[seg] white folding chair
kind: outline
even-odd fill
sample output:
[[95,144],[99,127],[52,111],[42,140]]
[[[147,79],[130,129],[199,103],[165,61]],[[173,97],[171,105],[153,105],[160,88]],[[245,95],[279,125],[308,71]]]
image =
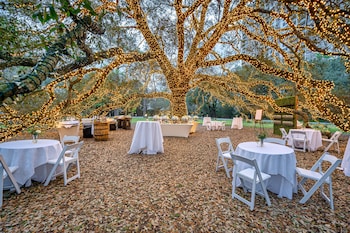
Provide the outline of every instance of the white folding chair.
[[227,177],[229,178],[231,177],[230,172],[232,172],[233,167],[233,163],[231,167],[230,168],[228,164],[230,160],[232,164],[232,159],[230,153],[234,153],[234,149],[231,141],[229,137],[224,137],[226,138],[216,138],[216,143],[218,150],[218,154],[216,167],[216,171],[217,171],[221,168],[224,167]]
[[221,125],[219,126],[221,130],[225,130],[226,129],[225,126],[225,122],[221,122]]
[[264,139],[264,142],[268,142],[282,145],[285,145],[286,142],[284,142],[286,141],[280,138],[274,138],[268,137]]
[[[80,136],[64,135],[61,142],[62,147],[64,147],[66,145],[78,143],[80,139]],[[69,154],[70,154],[73,152],[68,150],[66,151],[66,155]]]
[[306,150],[309,150],[309,141],[307,137],[306,132],[302,131],[291,131],[292,142],[292,146],[293,150],[301,151],[306,152]]
[[206,129],[209,131],[214,130],[214,127],[212,127],[212,123],[211,122],[206,124]]
[[2,207],[3,198],[4,180],[8,177],[15,189],[18,194],[22,193],[13,175],[13,173],[19,168],[16,166],[12,166],[8,167],[2,155],[0,153],[0,172],[1,176],[0,183],[0,207]]
[[208,127],[207,126],[209,125],[210,126],[211,121],[211,117],[204,117],[203,120],[202,126]]
[[280,130],[282,134],[282,138],[286,143],[288,140],[288,134],[285,129],[286,128],[280,128]]
[[336,131],[331,137],[332,138],[327,139],[323,138],[322,141],[324,141],[328,143],[329,143],[325,149],[324,152],[326,152],[333,146],[331,145],[336,145],[336,149],[339,155],[340,151],[339,146],[339,142],[338,140],[342,133],[340,131]]
[[[341,162],[341,160],[334,156],[329,154],[328,152],[325,152],[313,166],[310,170],[302,168],[297,167],[296,170],[297,174],[302,178],[298,184],[298,188],[303,192],[304,197],[298,202],[303,204],[314,194],[316,190],[320,188],[320,193],[323,198],[329,203],[332,210],[334,210],[333,196],[332,189],[332,181],[331,176],[333,172],[338,166]],[[307,180],[314,180],[314,185],[307,191],[305,187]],[[324,185],[328,183],[329,196],[327,196],[324,190]],[[327,167],[325,172],[322,170]]]
[[[51,180],[59,175],[63,174],[64,178],[64,185],[66,185],[71,181],[77,178],[81,178],[80,177],[79,152],[84,142],[82,140],[81,142],[73,144],[65,145],[62,151],[57,159],[52,159],[47,161],[49,162],[46,163],[53,165],[53,166],[43,186],[47,186]],[[76,174],[70,177],[68,177],[68,167],[73,164],[77,165],[76,166]],[[65,152],[70,151],[70,154]],[[62,169],[58,169],[59,166]]]
[[[272,177],[268,174],[260,172],[260,170],[255,159],[251,159],[247,158],[231,153],[232,160],[233,160],[235,165],[237,162],[241,162],[246,163],[249,167],[243,170],[239,171],[237,170],[237,166],[234,166],[233,179],[232,186],[233,184],[232,197],[233,199],[236,198],[249,206],[251,211],[254,209],[255,202],[255,198],[256,194],[257,194],[265,198],[267,205],[270,206],[271,202],[268,193],[267,193],[265,181]],[[250,201],[242,196],[236,193],[236,179],[240,179],[244,192],[247,192],[248,186],[251,185],[251,196]],[[260,184],[261,190],[257,190],[256,184]]]

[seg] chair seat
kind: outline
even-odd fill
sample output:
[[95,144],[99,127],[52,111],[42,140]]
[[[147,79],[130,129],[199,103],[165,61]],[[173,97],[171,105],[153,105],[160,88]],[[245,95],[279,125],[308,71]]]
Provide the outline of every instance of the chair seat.
[[[238,172],[237,175],[244,178],[244,179],[251,180],[249,181],[253,182],[255,181],[251,178],[254,177],[255,171],[256,173],[255,169],[251,168],[248,168]],[[268,174],[261,172],[262,181],[264,181],[270,178],[271,176]],[[257,183],[262,182],[259,179],[258,175],[255,182]]]
[[[71,162],[78,159],[75,158],[73,157],[66,157],[65,155],[65,162],[67,163]],[[52,160],[48,160],[47,163],[50,164],[54,164],[58,161],[54,159],[50,159]],[[63,164],[63,160],[61,159],[62,160],[58,163],[61,165]]]
[[225,152],[227,153],[223,153],[222,156],[228,159],[231,159],[231,156],[229,152]]
[[[296,170],[297,174],[306,178],[308,178],[314,180],[320,180],[322,177],[324,175],[316,171],[312,171],[307,169],[297,167]],[[329,183],[329,176],[325,181],[325,183]]]

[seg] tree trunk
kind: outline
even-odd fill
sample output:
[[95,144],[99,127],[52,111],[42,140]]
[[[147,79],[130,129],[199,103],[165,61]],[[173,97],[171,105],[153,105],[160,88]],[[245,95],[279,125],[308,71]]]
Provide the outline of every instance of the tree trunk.
[[188,92],[184,92],[183,88],[175,88],[177,89],[172,89],[173,96],[171,102],[171,107],[172,115],[177,116],[181,118],[183,116],[188,115],[186,100],[186,93]]

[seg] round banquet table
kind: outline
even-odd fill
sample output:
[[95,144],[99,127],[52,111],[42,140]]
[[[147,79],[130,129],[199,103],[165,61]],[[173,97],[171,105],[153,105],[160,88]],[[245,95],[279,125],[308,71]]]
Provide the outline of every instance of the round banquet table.
[[300,131],[304,131],[306,134],[306,136],[309,141],[309,146],[308,150],[311,151],[317,151],[318,148],[322,147],[322,136],[321,131],[313,129],[306,128],[304,129],[290,129],[288,133],[288,140],[287,144],[291,146],[293,142],[292,143],[292,139],[291,132],[293,131],[297,132]]
[[151,154],[164,153],[163,142],[163,137],[161,127],[159,122],[157,121],[138,121],[136,124],[134,133],[130,149],[127,154],[137,154],[141,153],[146,154]]
[[[297,192],[297,183],[295,170],[296,168],[296,157],[293,149],[289,147],[282,145],[272,143],[264,142],[262,147],[256,142],[243,142],[238,145],[235,152],[239,155],[247,158],[256,159],[258,165],[260,170],[265,173],[271,175],[271,179],[269,179],[266,185],[267,189],[272,192],[278,194],[278,197],[286,197],[292,200],[293,192]],[[236,166],[237,166],[238,171],[245,169],[246,165],[241,162],[237,162]],[[236,183],[237,187],[240,185],[240,181],[237,178]]]
[[44,182],[49,172],[46,168],[47,160],[58,158],[58,157],[62,150],[62,146],[58,140],[38,139],[37,143],[35,143],[31,140],[22,140],[5,142],[0,144],[0,154],[3,154],[4,159],[8,166],[18,166],[17,171],[13,174],[17,182],[21,185],[30,186],[31,184],[31,179],[40,182]]
[[243,127],[243,121],[242,117],[234,117],[232,121],[231,128],[232,129],[242,129]]

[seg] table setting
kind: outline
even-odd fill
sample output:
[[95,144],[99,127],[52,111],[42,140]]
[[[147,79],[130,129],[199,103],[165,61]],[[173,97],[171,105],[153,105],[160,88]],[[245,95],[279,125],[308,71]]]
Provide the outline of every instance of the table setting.
[[151,154],[164,153],[163,142],[163,137],[161,127],[159,121],[138,121],[136,124],[133,136],[132,141],[128,154]]
[[[292,199],[293,193],[297,191],[297,184],[295,170],[297,161],[295,154],[292,148],[285,146],[267,142],[262,143],[253,141],[251,142],[245,142],[238,144],[235,153],[241,156],[253,159],[256,159],[257,162],[261,171],[270,175],[271,175],[271,179],[267,184],[267,189],[272,192],[278,194],[278,197],[287,197],[288,199]],[[239,163],[235,164],[237,167],[238,171],[243,170],[245,167]],[[235,185],[240,185],[239,179],[237,180]]]
[[61,142],[57,140],[47,139],[37,139],[36,141],[30,140],[19,140],[0,143],[0,154],[2,154],[8,166],[18,166],[18,169],[14,175],[15,179],[21,186],[23,185],[27,187],[31,185],[31,179],[40,182],[44,182],[48,174],[47,163],[48,160],[57,158],[62,150]]

